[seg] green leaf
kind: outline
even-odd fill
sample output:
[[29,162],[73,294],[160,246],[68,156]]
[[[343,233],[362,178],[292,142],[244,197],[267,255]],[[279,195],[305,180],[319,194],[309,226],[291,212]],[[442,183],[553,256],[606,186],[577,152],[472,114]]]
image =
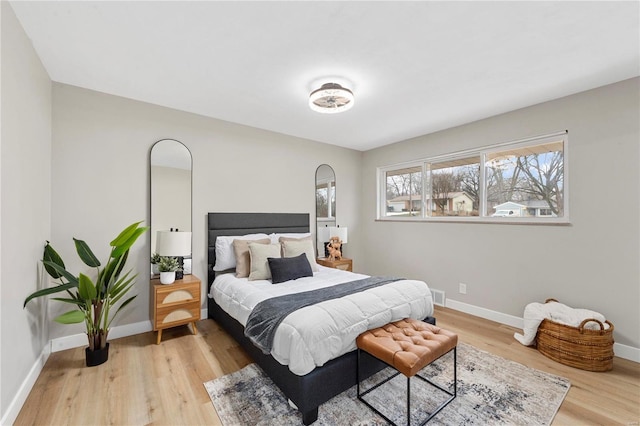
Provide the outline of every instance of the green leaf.
[[120,259],[119,263],[117,265],[113,278],[117,280],[119,277],[126,263],[126,261],[130,252],[129,250],[128,250],[124,252],[124,254],[118,259]]
[[149,229],[148,227],[144,227],[140,228],[137,228],[129,238],[123,243],[116,246],[115,247],[111,254],[112,258],[117,258],[123,255],[136,241],[139,237]]
[[121,232],[110,244],[113,248],[121,245],[127,241],[134,233],[139,224],[144,221],[140,221],[130,225]]
[[110,297],[110,304],[113,305],[119,301],[133,286],[135,283],[136,274],[130,278],[128,278],[130,271],[123,278],[123,279],[118,281],[112,288],[109,293]]
[[71,324],[83,322],[85,320],[85,316],[83,312],[76,310],[70,311],[55,318],[54,320],[59,323],[66,324]]
[[24,300],[23,309],[29,301],[35,298],[57,293],[63,291],[76,287],[76,285],[72,283],[65,283],[67,284],[62,284],[58,286],[42,289],[35,292],[30,295]]
[[80,272],[79,277],[78,292],[81,299],[90,301],[95,299],[97,295],[97,291],[96,287],[90,278]]
[[[64,263],[59,254],[53,249],[48,240],[44,248],[43,258],[43,262],[48,261],[53,263],[59,266],[64,269],[65,267]],[[62,276],[53,268],[45,263],[45,270],[52,278],[57,279]]]
[[66,303],[69,303],[74,304],[80,307],[84,307],[84,302],[78,299],[58,298],[51,298],[51,300],[54,300]]
[[134,295],[121,304],[116,311],[111,317],[111,318],[108,323],[108,325],[109,327],[111,323],[115,318],[119,312],[131,302],[134,300],[137,295]]
[[102,264],[100,262],[86,243],[85,241],[73,238],[78,255],[85,264],[90,267],[98,267]]
[[51,261],[43,261],[43,263],[46,266],[44,267],[49,266],[57,271],[62,277],[66,278],[69,283],[74,284],[74,288],[78,283],[78,278],[71,274],[62,267],[55,263]]
[[124,255],[118,258],[111,258],[105,267],[100,273],[98,279],[99,295],[103,296],[105,292],[107,292],[109,288],[115,280],[117,280],[126,262],[129,253],[127,250]]

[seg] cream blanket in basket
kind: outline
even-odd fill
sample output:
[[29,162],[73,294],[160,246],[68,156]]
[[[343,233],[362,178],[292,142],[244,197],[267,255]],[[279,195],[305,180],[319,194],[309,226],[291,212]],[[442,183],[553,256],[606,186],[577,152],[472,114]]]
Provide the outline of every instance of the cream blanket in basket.
[[[540,324],[545,318],[561,324],[577,327],[586,319],[595,319],[603,323],[604,328],[608,329],[609,325],[605,323],[606,319],[603,315],[597,312],[585,309],[573,308],[558,302],[553,301],[546,303],[531,303],[526,306],[524,312],[524,324],[523,329],[524,335],[519,333],[514,333],[514,338],[527,347],[534,344],[538,328]],[[590,322],[584,325],[584,328],[597,330],[601,328],[596,322]]]

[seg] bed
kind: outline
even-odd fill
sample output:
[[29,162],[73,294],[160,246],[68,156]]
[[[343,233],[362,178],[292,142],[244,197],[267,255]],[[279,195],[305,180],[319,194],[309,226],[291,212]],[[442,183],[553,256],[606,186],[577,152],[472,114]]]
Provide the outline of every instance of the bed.
[[[234,311],[224,302],[218,303],[210,296],[208,300],[208,315],[233,336],[297,408],[301,412],[303,423],[308,426],[318,418],[318,406],[354,385],[356,381],[356,352],[352,350],[328,361],[320,363],[318,367],[299,366],[297,372],[305,374],[295,374],[289,365],[282,364],[274,356],[280,358],[276,352],[266,354],[245,336],[245,321],[239,313],[233,312],[234,317],[219,305],[224,305],[230,311]],[[309,233],[309,214],[283,213],[209,213],[207,222],[208,260],[208,286],[212,285],[216,276],[220,276],[216,284],[227,278],[214,270],[216,262],[216,241],[218,237],[263,233],[268,234]],[[363,377],[367,377],[384,368],[384,364],[371,357],[365,357],[362,369]],[[420,308],[428,321],[434,321],[432,317],[433,307],[429,295],[430,306]],[[321,270],[314,274],[314,279],[323,276],[332,277],[333,271]]]

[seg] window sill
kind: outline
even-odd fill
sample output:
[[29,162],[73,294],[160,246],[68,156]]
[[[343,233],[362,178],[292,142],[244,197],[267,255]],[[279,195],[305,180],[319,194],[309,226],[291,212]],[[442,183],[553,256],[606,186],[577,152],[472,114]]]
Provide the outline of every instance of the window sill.
[[454,223],[477,224],[512,225],[554,226],[572,226],[568,218],[552,218],[546,219],[516,218],[486,217],[458,217],[453,216],[449,217],[432,217],[428,218],[410,217],[401,218],[399,217],[389,217],[377,218],[375,222],[404,222],[411,223],[415,222],[426,223]]

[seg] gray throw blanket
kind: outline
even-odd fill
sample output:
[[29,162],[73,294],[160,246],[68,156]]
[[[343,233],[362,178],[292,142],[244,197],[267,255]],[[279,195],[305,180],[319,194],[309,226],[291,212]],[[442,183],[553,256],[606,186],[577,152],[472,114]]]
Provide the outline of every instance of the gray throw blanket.
[[264,354],[270,354],[273,344],[276,329],[286,316],[301,308],[328,300],[335,299],[403,279],[401,278],[379,277],[369,277],[364,279],[349,282],[306,292],[290,294],[265,300],[257,304],[249,316],[245,329],[245,334]]

